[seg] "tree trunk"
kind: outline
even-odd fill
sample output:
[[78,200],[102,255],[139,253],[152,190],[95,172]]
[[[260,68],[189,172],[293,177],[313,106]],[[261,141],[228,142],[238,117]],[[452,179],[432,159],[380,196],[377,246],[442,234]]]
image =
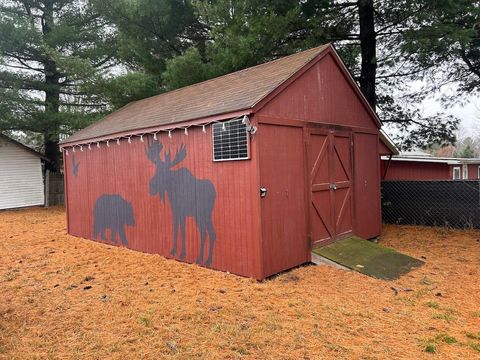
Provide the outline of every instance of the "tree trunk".
[[[59,126],[60,94],[59,83],[60,75],[54,60],[48,56],[43,62],[45,77],[45,116],[47,119],[44,131],[44,140],[45,156],[51,161],[46,167],[52,171],[58,171],[60,157],[59,146]],[[53,10],[53,2],[46,2],[42,19],[42,32],[44,37],[48,37],[54,25]]]
[[48,168],[52,171],[57,171],[60,157],[59,146],[59,123],[58,119],[60,107],[59,104],[60,100],[59,85],[59,76],[55,62],[51,60],[44,62],[46,91],[45,92],[45,115],[48,119],[44,134],[44,140],[45,156],[50,160],[50,164],[48,164]]
[[359,21],[360,29],[361,64],[360,86],[363,93],[367,100],[375,111],[376,106],[376,73],[377,69],[376,48],[376,36],[374,18],[374,7],[373,0],[358,0]]

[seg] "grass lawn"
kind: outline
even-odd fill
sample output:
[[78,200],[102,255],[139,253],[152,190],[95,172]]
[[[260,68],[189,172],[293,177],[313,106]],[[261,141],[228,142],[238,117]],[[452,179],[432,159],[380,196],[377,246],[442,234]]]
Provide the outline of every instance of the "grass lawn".
[[0,212],[0,358],[11,359],[57,358],[122,359],[146,358],[263,359],[365,359],[480,358],[480,232],[403,226],[386,226],[380,243],[426,261],[425,265],[396,281],[387,282],[325,266],[304,266],[262,282],[165,259],[157,255],[144,254],[66,235],[64,209],[35,209]]

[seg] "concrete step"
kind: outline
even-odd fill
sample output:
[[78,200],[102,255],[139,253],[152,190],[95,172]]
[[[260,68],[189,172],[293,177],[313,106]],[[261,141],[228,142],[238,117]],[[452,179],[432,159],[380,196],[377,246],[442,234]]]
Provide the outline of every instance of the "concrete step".
[[317,265],[326,265],[334,267],[340,269],[348,271],[352,271],[352,270],[335,262],[328,259],[313,252],[311,254],[311,262]]

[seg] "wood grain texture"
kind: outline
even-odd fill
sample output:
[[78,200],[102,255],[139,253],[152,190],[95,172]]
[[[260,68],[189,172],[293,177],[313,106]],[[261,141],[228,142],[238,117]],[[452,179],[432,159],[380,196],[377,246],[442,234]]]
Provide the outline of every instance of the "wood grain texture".
[[[145,151],[147,139],[143,143],[137,138],[129,144],[127,140],[121,140],[119,145],[112,141],[109,147],[103,144],[99,148],[92,146],[91,151],[84,147],[84,152],[76,150],[75,159],[79,163],[77,177],[73,176],[71,164],[67,159],[65,163],[65,175],[67,179],[68,217],[69,234],[89,239],[93,239],[93,208],[96,200],[103,194],[117,194],[132,203],[136,226],[127,226],[125,230],[129,248],[150,253],[157,253],[169,258],[173,241],[173,220],[168,195],[162,203],[160,196],[150,196],[149,191],[149,184],[156,171],[155,165],[148,160]],[[213,183],[217,195],[212,216],[217,239],[214,248],[212,268],[260,279],[259,266],[259,254],[258,213],[254,210],[258,195],[258,187],[255,181],[256,160],[221,162],[212,162],[212,147],[210,130],[205,134],[200,127],[190,131],[188,136],[178,132],[173,135],[171,139],[167,136],[159,137],[166,151],[170,150],[173,154],[184,143],[187,153],[186,159],[174,168],[187,168],[197,179],[208,179]],[[194,263],[198,256],[200,245],[200,233],[192,216],[186,219],[186,262]],[[111,243],[108,233],[106,243]],[[254,139],[251,147],[256,146]]]

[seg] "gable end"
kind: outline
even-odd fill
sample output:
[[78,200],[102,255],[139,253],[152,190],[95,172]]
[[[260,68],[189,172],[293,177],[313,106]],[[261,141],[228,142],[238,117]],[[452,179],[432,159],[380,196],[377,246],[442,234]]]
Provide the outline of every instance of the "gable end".
[[282,118],[301,120],[305,121],[371,129],[378,129],[382,126],[380,120],[368,103],[333,47],[329,47],[326,51],[316,57],[275,91],[256,104],[253,110],[261,115]]

